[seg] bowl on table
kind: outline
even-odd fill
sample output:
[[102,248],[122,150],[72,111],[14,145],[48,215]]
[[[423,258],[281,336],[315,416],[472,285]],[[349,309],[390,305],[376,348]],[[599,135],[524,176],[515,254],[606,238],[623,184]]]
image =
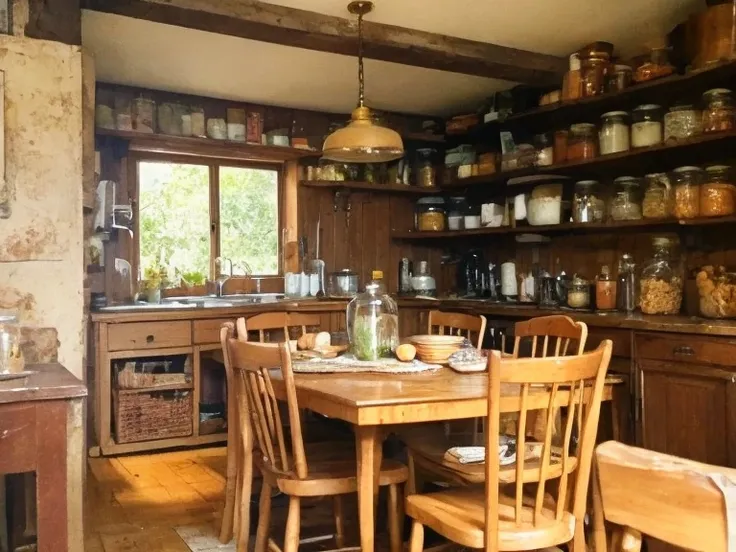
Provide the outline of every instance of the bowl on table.
[[414,345],[417,351],[417,357],[423,362],[433,364],[446,364],[450,355],[451,355],[462,347],[465,338],[460,336],[442,335],[416,335],[409,338],[409,342]]

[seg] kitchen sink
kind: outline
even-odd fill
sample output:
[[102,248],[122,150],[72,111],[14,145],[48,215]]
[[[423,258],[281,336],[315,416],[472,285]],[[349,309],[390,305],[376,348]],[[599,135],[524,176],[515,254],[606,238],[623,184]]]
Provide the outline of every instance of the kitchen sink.
[[201,296],[185,296],[166,298],[160,304],[152,304],[143,302],[127,305],[108,306],[95,310],[99,312],[124,312],[140,310],[162,310],[230,307],[245,305],[274,303],[285,298],[283,293],[252,293],[250,294],[235,294],[218,297],[213,295]]

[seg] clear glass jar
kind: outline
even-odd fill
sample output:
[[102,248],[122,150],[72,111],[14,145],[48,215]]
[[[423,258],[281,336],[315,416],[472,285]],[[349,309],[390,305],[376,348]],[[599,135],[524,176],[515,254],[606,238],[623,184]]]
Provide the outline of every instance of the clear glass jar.
[[736,295],[732,291],[736,286],[736,273],[726,271],[725,267],[703,266],[696,276],[696,284],[699,296],[699,312],[702,317],[719,319],[736,318]]
[[[188,113],[188,107],[181,104],[169,102],[158,105],[157,115],[158,131],[164,134],[178,136],[182,136],[182,116]],[[223,139],[227,139],[226,123],[225,128]]]
[[633,78],[633,72],[631,67],[627,65],[622,65],[616,64],[609,69],[609,73],[607,77],[606,90],[608,92],[619,92],[631,86]]
[[674,169],[672,176],[674,191],[674,200],[673,213],[676,218],[681,219],[697,218],[700,214],[700,187],[704,179],[704,171],[697,167],[689,166],[685,166]]
[[669,108],[669,112],[664,115],[664,141],[676,141],[685,139],[702,133],[702,112],[691,105],[686,104],[684,105],[677,105]]
[[719,165],[717,166],[711,166],[706,168],[706,181],[701,185],[700,192],[700,212],[701,216],[709,217],[726,216],[734,214],[736,210],[736,186],[732,183],[734,182],[732,170],[730,166]]
[[643,314],[678,314],[682,303],[683,279],[682,269],[679,262],[672,255],[672,243],[668,237],[654,237],[653,242],[653,257],[643,265],[640,283],[640,306]]
[[568,137],[569,133],[568,130],[558,130],[554,132],[553,141],[553,154],[554,164],[560,164],[567,161]]
[[156,130],[155,122],[156,118],[156,104],[154,100],[142,97],[140,97],[133,100],[132,105],[132,122],[133,130],[137,132],[150,133],[154,133]]
[[659,144],[663,141],[663,116],[661,106],[654,104],[645,104],[634,109],[632,113],[631,140],[631,147],[635,148],[651,146]]
[[464,218],[468,212],[468,206],[466,198],[461,196],[449,198],[449,204],[447,210],[447,214],[448,230],[460,230],[464,229]]
[[575,185],[572,216],[574,222],[579,223],[598,223],[603,222],[605,211],[605,203],[601,196],[599,182],[592,180],[578,181]]
[[192,136],[198,137],[205,138],[207,137],[206,130],[206,123],[205,112],[203,108],[198,106],[194,106],[190,108],[191,114],[191,124]]
[[443,198],[431,197],[419,199],[416,204],[415,211],[415,229],[419,231],[444,231],[446,228],[446,213],[445,202]]
[[548,133],[536,135],[534,139],[534,144],[537,153],[536,160],[536,166],[551,166],[554,162],[554,139],[552,135]]
[[596,125],[588,123],[580,123],[571,125],[568,137],[567,157],[567,161],[576,161],[596,158],[598,154],[598,139]]
[[0,315],[0,374],[24,372],[24,361],[21,349],[21,338],[20,327],[16,316],[11,314]]
[[706,106],[703,112],[703,132],[717,132],[733,130],[736,125],[736,113],[733,102],[732,91],[724,88],[710,89],[702,95]]
[[650,56],[650,60],[641,65],[636,72],[635,78],[636,82],[643,82],[660,78],[673,74],[675,69],[673,65],[669,62],[669,48],[655,48],[651,50]]
[[116,95],[114,99],[114,104],[115,126],[117,130],[126,131],[133,131],[131,108],[130,96]]
[[586,280],[575,275],[570,285],[567,295],[567,304],[570,308],[579,309],[585,309],[590,307],[590,283]]
[[608,265],[603,265],[600,273],[596,278],[596,309],[604,311],[616,309],[616,292],[617,282],[610,273],[610,269]]
[[434,160],[437,154],[437,150],[430,148],[417,149],[417,162],[415,171],[416,175],[416,182],[417,186],[427,188],[436,186],[436,171],[434,165]]
[[623,176],[614,179],[614,195],[611,201],[610,214],[613,221],[638,220],[642,218],[641,194],[641,183],[639,178],[628,176]]
[[589,97],[596,96],[605,93],[607,75],[610,64],[610,59],[608,55],[603,52],[591,52],[592,55],[582,58],[581,65],[582,97]]
[[645,189],[642,204],[642,217],[648,219],[664,219],[672,216],[672,199],[671,186],[667,174],[663,173],[653,173],[645,175]]
[[630,148],[630,129],[628,123],[628,113],[624,111],[615,111],[606,113],[601,116],[602,122],[599,134],[600,155],[605,155],[620,152],[628,151]]
[[393,352],[399,344],[398,327],[398,309],[395,301],[388,295],[382,292],[378,283],[372,282],[366,286],[366,290],[351,300],[347,307],[346,320],[351,352],[358,360],[367,361],[373,361],[383,358],[392,356]]
[[616,291],[616,307],[618,311],[630,313],[634,311],[638,305],[638,288],[636,274],[636,266],[631,255],[624,253],[619,261],[618,273]]

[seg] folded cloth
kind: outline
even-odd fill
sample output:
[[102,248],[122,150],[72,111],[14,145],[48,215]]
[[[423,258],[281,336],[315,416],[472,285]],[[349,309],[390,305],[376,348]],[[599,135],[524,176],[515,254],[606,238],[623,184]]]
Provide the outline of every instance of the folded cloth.
[[[485,447],[473,446],[461,446],[450,448],[445,454],[445,460],[462,464],[481,463],[485,461]],[[499,462],[502,466],[512,464],[516,461],[516,441],[514,437],[501,435],[498,453]]]

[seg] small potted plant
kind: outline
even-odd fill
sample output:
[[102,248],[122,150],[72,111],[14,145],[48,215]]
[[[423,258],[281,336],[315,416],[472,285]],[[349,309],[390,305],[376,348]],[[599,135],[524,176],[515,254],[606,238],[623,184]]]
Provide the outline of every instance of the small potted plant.
[[147,303],[161,303],[161,290],[163,286],[165,278],[165,270],[161,267],[149,267],[144,270],[144,278],[141,282],[141,290],[145,295]]

